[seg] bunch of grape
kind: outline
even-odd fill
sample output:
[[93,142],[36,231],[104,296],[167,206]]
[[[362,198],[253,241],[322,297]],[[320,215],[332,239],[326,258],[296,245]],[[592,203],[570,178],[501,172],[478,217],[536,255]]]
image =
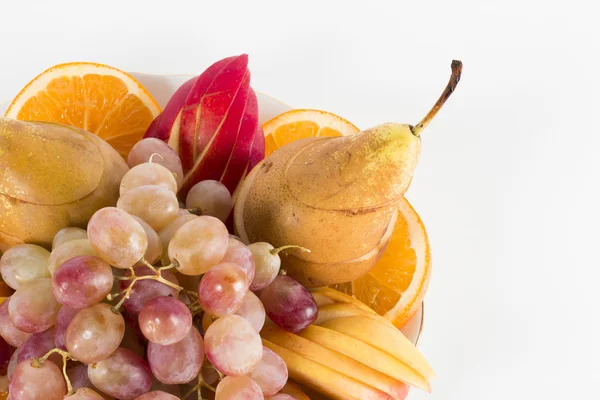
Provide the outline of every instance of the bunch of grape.
[[72,227],[59,231],[53,241],[52,252],[35,245],[18,245],[8,250],[0,259],[0,274],[15,293],[0,306],[0,375],[8,375],[10,400],[99,399],[199,399],[203,392],[213,391],[216,399],[261,399],[276,395],[287,382],[288,373],[284,360],[263,345],[259,333],[266,320],[292,332],[301,330],[317,319],[317,307],[310,293],[296,281],[280,272],[279,250],[266,243],[245,244],[229,233],[224,223],[231,212],[233,202],[229,191],[217,181],[201,181],[189,192],[183,209],[176,194],[182,180],[181,163],[176,153],[163,142],[156,139],[144,139],[133,148],[128,160],[131,170],[123,177],[117,206],[99,209],[91,218],[86,230]]

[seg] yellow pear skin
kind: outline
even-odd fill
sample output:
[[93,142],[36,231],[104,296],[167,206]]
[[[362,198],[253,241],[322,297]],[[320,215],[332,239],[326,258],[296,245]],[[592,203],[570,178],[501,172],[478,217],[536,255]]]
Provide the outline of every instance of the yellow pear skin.
[[72,226],[85,228],[91,215],[100,208],[115,204],[119,194],[119,183],[129,167],[112,147],[95,135],[73,127],[45,122],[26,122],[0,117],[0,252],[19,243],[34,243],[49,248],[56,232],[62,228]]
[[237,234],[246,242],[267,241],[274,246],[295,245],[311,250],[309,252],[293,249],[282,252],[282,267],[293,277],[309,288],[350,281],[363,275],[374,266],[388,243],[397,218],[397,204],[407,190],[418,162],[421,146],[420,133],[439,110],[457,85],[463,65],[455,60],[452,64],[452,76],[448,85],[432,109],[417,126],[393,123],[386,123],[351,136],[334,138],[324,137],[309,138],[291,143],[277,150],[254,168],[241,187],[234,212],[234,223]]

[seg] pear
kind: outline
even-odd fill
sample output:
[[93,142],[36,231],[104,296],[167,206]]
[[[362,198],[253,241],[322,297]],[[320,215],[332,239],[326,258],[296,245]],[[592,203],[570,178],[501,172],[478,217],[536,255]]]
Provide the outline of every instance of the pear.
[[0,117],[0,252],[19,243],[33,243],[49,248],[55,235],[60,229],[71,226],[85,228],[89,219],[95,211],[103,207],[114,205],[119,197],[119,184],[128,167],[119,154],[108,144],[97,136],[74,127],[44,122],[26,122]]
[[234,221],[237,234],[247,243],[262,241],[270,243],[276,247],[292,244],[311,250],[307,253],[295,248],[282,253],[282,269],[307,287],[314,287],[350,281],[363,275],[373,267],[388,243],[397,219],[397,205],[410,184],[421,150],[420,133],[434,117],[458,84],[462,69],[461,61],[452,61],[452,77],[436,104],[416,127],[407,124],[387,123],[361,132],[355,135],[337,138],[325,137],[310,138],[290,143],[273,153],[254,168],[241,187],[235,206]]

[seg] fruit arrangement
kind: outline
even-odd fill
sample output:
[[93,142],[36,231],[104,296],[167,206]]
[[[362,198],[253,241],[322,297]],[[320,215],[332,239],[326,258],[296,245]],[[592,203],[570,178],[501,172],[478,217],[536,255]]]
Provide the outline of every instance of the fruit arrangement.
[[225,400],[406,399],[410,386],[430,392],[434,371],[404,332],[420,311],[431,273],[429,245],[424,225],[404,195],[412,179],[420,151],[420,133],[450,96],[460,79],[462,63],[453,61],[451,80],[429,114],[417,125],[386,124],[362,131],[341,117],[319,110],[291,110],[259,123],[260,100],[252,88],[247,54],[219,60],[201,74],[186,81],[174,93],[162,111],[150,93],[132,76],[115,68],[93,63],[60,64],[40,74],[17,95],[0,121],[0,311],[0,400],[109,399],[131,400],[208,399]]

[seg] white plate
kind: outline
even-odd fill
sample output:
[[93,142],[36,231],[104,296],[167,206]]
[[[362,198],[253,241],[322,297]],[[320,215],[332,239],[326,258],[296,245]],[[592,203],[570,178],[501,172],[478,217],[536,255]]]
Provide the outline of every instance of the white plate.
[[[162,109],[179,86],[193,77],[193,75],[158,75],[139,73],[130,73],[137,79],[138,79],[157,101]],[[261,124],[285,111],[292,109],[292,107],[270,96],[260,92],[256,92],[259,106],[259,122]],[[422,331],[423,321],[423,310],[421,309],[415,315],[401,330],[409,340],[416,344]],[[0,115],[4,115],[9,103],[0,105]]]

